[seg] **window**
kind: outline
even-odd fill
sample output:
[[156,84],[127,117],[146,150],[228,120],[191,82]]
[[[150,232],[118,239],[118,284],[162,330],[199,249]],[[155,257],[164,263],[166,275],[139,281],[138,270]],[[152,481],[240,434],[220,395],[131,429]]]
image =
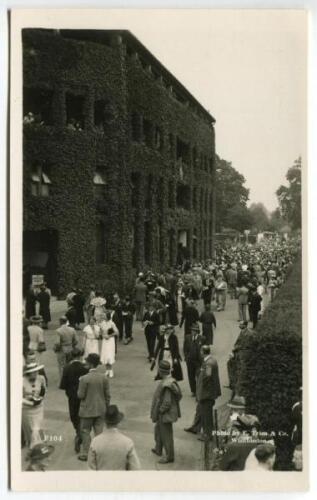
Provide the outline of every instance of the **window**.
[[84,106],[85,98],[80,95],[75,95],[68,92],[66,94],[66,113],[67,129],[77,131],[82,131],[84,127]]
[[42,166],[37,166],[32,169],[31,178],[31,195],[36,196],[48,197],[50,193],[50,185],[52,184],[50,178],[44,170]]
[[177,195],[176,199],[177,207],[186,209],[187,210],[191,209],[190,208],[190,187],[186,185],[180,184],[178,184],[177,189]]
[[152,136],[153,130],[153,126],[151,122],[149,120],[145,119],[144,118],[143,123],[144,141],[147,146],[152,147],[153,143]]
[[189,145],[185,143],[178,138],[176,140],[176,156],[177,160],[183,163],[190,164],[190,152]]
[[96,264],[103,264],[105,261],[105,227],[103,223],[99,221],[96,226],[96,230],[95,234],[96,240]]
[[168,206],[169,208],[173,208],[175,207],[174,192],[174,183],[173,181],[169,181],[168,190]]
[[96,128],[102,132],[104,131],[105,121],[105,116],[106,102],[103,100],[96,100],[94,104],[94,124]]
[[135,172],[134,171],[131,175],[131,204],[133,208],[136,208],[138,205],[139,190],[140,178],[140,174]]
[[160,151],[164,150],[163,149],[163,134],[161,129],[157,126],[155,128],[155,148]]
[[25,124],[48,125],[52,125],[53,123],[52,109],[53,95],[53,91],[51,90],[36,88],[23,88],[23,120]]
[[140,142],[142,137],[141,126],[141,117],[139,113],[133,112],[131,115],[131,130],[132,140],[136,142]]
[[106,180],[105,169],[101,167],[100,167],[96,169],[93,179],[95,197],[99,199],[105,197],[106,191]]

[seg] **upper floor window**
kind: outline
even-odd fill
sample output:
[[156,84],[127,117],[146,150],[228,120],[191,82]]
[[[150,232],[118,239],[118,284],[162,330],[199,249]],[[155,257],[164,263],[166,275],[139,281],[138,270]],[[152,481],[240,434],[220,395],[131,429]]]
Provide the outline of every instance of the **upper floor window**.
[[84,106],[85,100],[84,96],[80,95],[75,95],[67,91],[66,96],[66,117],[67,127],[69,130],[80,131],[84,129],[85,122],[84,117]]
[[185,143],[178,138],[176,140],[176,156],[177,160],[183,163],[190,164],[190,152],[189,145]]
[[23,92],[23,120],[24,124],[47,125],[52,125],[53,123],[52,103],[53,99],[53,92],[52,90],[36,88],[28,88],[24,87]]
[[31,177],[31,195],[36,196],[48,197],[50,193],[50,189],[51,181],[47,173],[42,166],[37,166],[32,168]]
[[178,184],[177,188],[176,201],[178,207],[188,210],[190,209],[190,187],[186,185],[182,184]]
[[104,130],[105,122],[105,116],[106,102],[103,100],[96,100],[94,103],[94,126],[101,132],[105,131]]

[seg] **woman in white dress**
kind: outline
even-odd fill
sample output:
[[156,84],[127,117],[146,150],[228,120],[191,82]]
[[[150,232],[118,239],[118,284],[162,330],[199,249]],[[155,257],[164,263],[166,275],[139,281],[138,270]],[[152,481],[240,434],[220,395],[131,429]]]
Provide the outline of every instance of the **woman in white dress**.
[[94,353],[99,354],[99,343],[98,341],[100,337],[100,328],[96,321],[95,317],[91,317],[89,325],[85,326],[83,331],[84,335],[84,357],[86,358],[90,353]]
[[115,362],[115,336],[117,336],[119,332],[115,324],[111,318],[111,313],[107,311],[105,318],[101,320],[100,325],[102,339],[100,357],[100,362],[106,365],[106,370],[105,375],[113,379],[113,365]]

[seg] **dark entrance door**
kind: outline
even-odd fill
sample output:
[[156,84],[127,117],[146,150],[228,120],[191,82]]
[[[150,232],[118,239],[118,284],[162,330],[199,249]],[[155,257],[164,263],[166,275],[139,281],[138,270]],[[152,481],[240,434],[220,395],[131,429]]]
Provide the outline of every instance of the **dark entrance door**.
[[48,286],[54,295],[58,293],[57,268],[57,258],[58,236],[58,232],[54,230],[45,230],[41,231],[24,231],[23,236],[23,292],[25,293],[32,282],[32,274],[43,274]]

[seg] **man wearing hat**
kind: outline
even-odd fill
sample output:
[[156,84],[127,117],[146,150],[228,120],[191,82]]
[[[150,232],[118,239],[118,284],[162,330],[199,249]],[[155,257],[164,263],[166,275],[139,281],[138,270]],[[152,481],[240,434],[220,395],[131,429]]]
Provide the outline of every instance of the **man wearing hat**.
[[29,461],[29,464],[25,471],[39,471],[41,472],[46,470],[50,460],[51,456],[55,449],[53,445],[48,445],[45,443],[39,443],[34,446],[30,451],[26,459]]
[[66,355],[71,352],[74,347],[78,344],[78,340],[75,329],[72,327],[67,325],[67,321],[68,321],[66,316],[62,316],[59,320],[60,326],[56,331],[56,339],[54,347],[57,357],[59,373],[60,379],[62,376],[64,367],[66,363]]
[[38,315],[34,315],[30,319],[31,324],[27,327],[27,329],[29,336],[30,341],[29,342],[28,349],[35,350],[33,351],[38,351],[39,349],[39,345],[43,344],[44,342],[44,334],[43,330],[41,326],[43,320],[42,316]]
[[229,380],[229,386],[232,391],[236,394],[241,394],[241,391],[239,385],[240,370],[244,363],[244,356],[247,349],[248,349],[249,339],[252,334],[248,328],[248,321],[240,321],[239,325],[240,333],[234,345],[232,352],[229,356],[229,359],[227,363],[228,376]]
[[77,395],[80,400],[80,408],[79,413],[82,444],[82,452],[78,459],[83,461],[87,461],[89,447],[91,439],[90,434],[93,427],[96,435],[100,434],[103,429],[105,412],[110,403],[110,393],[109,382],[103,373],[98,371],[97,368],[100,363],[100,358],[98,354],[90,353],[86,359],[89,371],[87,374],[80,377]]
[[88,370],[86,366],[81,361],[82,351],[74,346],[70,354],[72,360],[64,367],[59,388],[65,391],[68,401],[70,419],[76,432],[75,441],[75,451],[77,454],[80,450],[81,439],[80,430],[80,419],[79,415],[80,403],[77,393],[79,385],[79,378],[87,374]]
[[190,299],[190,303],[186,305],[185,306],[182,313],[182,317],[179,325],[180,329],[184,323],[184,334],[186,335],[190,335],[191,331],[192,324],[199,321],[199,314],[197,309],[195,305],[195,301]]
[[184,340],[183,348],[185,361],[186,361],[188,376],[189,383],[192,394],[194,397],[196,394],[196,381],[197,375],[202,363],[201,350],[202,345],[206,344],[206,338],[201,335],[199,325],[198,323],[194,323],[191,328],[191,335],[185,335]]
[[133,333],[132,335],[133,325],[133,319],[135,312],[135,306],[131,301],[130,296],[126,296],[125,299],[122,304],[122,312],[125,341],[124,342],[126,345],[130,343],[133,339]]
[[148,353],[148,358],[150,362],[154,360],[154,354],[156,339],[158,338],[159,334],[160,321],[160,317],[158,313],[155,309],[152,303],[149,303],[143,317],[142,323],[144,327],[144,332],[146,340]]
[[117,427],[124,416],[119,410],[117,405],[110,405],[105,414],[105,421],[106,425],[102,433],[95,437],[92,441],[89,449],[88,460],[89,469],[98,471],[103,470],[140,470],[140,463],[132,440],[120,432]]
[[[154,393],[151,408],[151,418],[153,423],[155,423],[155,446],[152,450],[153,453],[161,457],[158,463],[165,464],[174,462],[173,424],[181,416],[179,403],[182,397],[181,391],[176,380],[171,377],[171,364],[165,360],[159,361],[159,372],[161,379]],[[162,457],[163,448],[166,456]]]

